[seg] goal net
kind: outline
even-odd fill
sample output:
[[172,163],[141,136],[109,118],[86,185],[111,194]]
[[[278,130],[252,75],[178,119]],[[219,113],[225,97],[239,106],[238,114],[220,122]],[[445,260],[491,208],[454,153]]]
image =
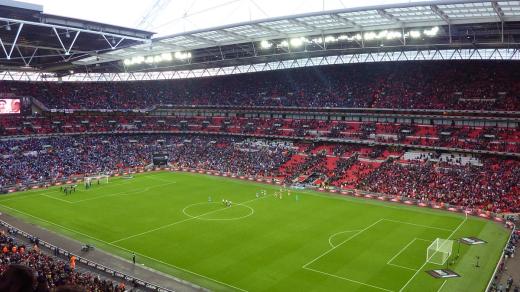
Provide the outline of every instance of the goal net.
[[433,241],[427,249],[427,255],[426,262],[442,265],[444,265],[450,256],[452,252],[453,240],[437,238],[434,242]]
[[94,184],[98,184],[99,181],[100,185],[102,183],[108,183],[109,177],[109,175],[104,174],[100,174],[98,175],[85,177],[84,180],[85,184],[89,183]]

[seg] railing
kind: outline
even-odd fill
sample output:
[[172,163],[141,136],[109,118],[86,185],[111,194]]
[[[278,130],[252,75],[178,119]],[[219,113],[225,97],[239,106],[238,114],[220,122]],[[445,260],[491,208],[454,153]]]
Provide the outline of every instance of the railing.
[[[168,289],[135,277],[121,272],[103,265],[97,263],[58,247],[43,240],[39,240],[39,244],[44,247],[49,249],[51,251],[57,251],[61,255],[68,257],[75,256],[78,261],[88,266],[97,270],[108,274],[111,276],[119,278],[127,281],[134,282],[138,284],[143,287],[156,291],[161,292],[175,292],[174,290]],[[0,225],[13,230],[18,234],[28,239],[33,239],[34,236],[11,225],[4,221],[0,220]],[[200,288],[200,287],[193,285],[194,288]]]
[[505,251],[509,243],[512,236],[516,230],[516,226],[513,225],[512,232],[511,232],[507,241],[503,249],[499,260],[489,281],[485,291],[490,292],[491,292],[491,286],[496,275],[498,271],[498,269],[504,257]]

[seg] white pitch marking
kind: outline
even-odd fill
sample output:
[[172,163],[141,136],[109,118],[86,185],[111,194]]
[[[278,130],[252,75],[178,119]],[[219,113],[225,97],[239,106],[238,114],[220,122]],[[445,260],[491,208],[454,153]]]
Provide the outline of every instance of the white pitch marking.
[[395,291],[391,290],[373,285],[358,281],[343,277],[325,272],[318,270],[317,270],[310,268],[304,266],[304,269],[323,274],[329,276],[337,278],[351,282],[365,286],[366,286],[377,289],[390,292],[394,292]]
[[333,238],[338,235],[340,234],[347,233],[355,232],[359,232],[361,230],[350,230],[346,231],[341,231],[331,235],[328,240],[330,246],[333,247],[335,246],[332,243],[332,238]]
[[243,204],[267,197],[266,195],[265,197],[261,197],[250,200],[237,204],[235,204],[228,208],[222,208],[208,212],[202,214],[197,216],[195,216],[168,224],[152,229],[136,234],[110,242],[111,244],[129,239],[143,235],[157,231],[166,228],[191,220],[197,219],[200,217],[207,215],[224,210],[231,208],[238,205],[243,205]]
[[110,194],[97,196],[80,200],[72,202],[75,204],[87,201],[95,200],[97,199],[110,197],[119,196],[133,195],[143,193],[149,191],[150,189],[164,186],[176,183],[177,182],[173,182],[169,183],[161,184],[145,188],[145,189],[133,192],[130,192],[126,191]]
[[[399,292],[403,291],[416,276],[426,265],[428,262],[429,261],[425,261],[424,263],[416,272],[405,284],[399,291]],[[462,225],[467,221],[467,217],[465,217],[465,218],[459,225],[456,229],[454,229],[447,239],[449,239],[455,234],[457,230],[459,230]]]
[[8,196],[11,196],[5,199],[1,200],[0,199],[0,203],[6,202],[7,201],[11,201],[26,198],[30,198],[36,196],[42,196],[46,194],[58,193],[57,192],[59,191],[44,191],[43,193],[39,193],[24,195],[18,194],[20,195],[14,194]]
[[396,254],[386,263],[389,264],[396,258],[405,250],[418,239],[415,238],[412,240],[405,246]]
[[441,291],[445,284],[446,284],[447,280],[445,280],[442,285],[441,285],[437,291],[437,292]]
[[429,239],[415,238],[417,240],[425,241],[430,243],[433,241]]
[[42,194],[42,196],[43,196],[56,200],[70,204],[74,203],[73,202],[66,200],[56,197],[51,196],[46,194]]
[[379,219],[379,220],[366,227],[363,229],[362,229],[339,244],[333,247],[319,256],[309,262],[302,267],[305,268],[317,260],[326,255],[338,247],[349,241],[370,228],[374,226],[383,220],[385,219]]
[[124,251],[128,252],[132,252],[142,257],[147,258],[154,261],[174,268],[212,281],[216,283],[230,287],[240,291],[247,292],[249,291],[237,287],[206,276],[197,273],[175,265],[167,263],[155,258],[133,251],[127,249],[118,245],[113,244],[81,232],[61,225],[38,217],[16,209],[8,206],[2,205],[3,207],[7,208],[24,215],[32,217],[36,219],[56,226],[63,229],[68,230],[75,233],[92,239],[97,241],[117,248]]
[[412,225],[412,226],[416,226],[426,228],[435,229],[444,231],[448,231],[450,232],[453,230],[444,228],[430,226],[419,224],[408,222],[401,221],[397,220],[389,219],[383,219],[386,221],[398,223]]
[[391,263],[388,263],[388,265],[389,265],[405,269],[410,270],[415,272],[416,270],[416,269],[403,266]]
[[[231,205],[233,206],[237,205],[242,206],[248,208],[250,212],[249,213],[245,215],[232,218],[203,218],[199,216],[206,215],[208,214],[205,214],[194,216],[188,213],[186,210],[193,206],[205,204],[211,204],[208,202],[200,202],[202,203],[197,203],[191,204],[185,207],[182,211],[185,215],[194,219],[196,219],[208,221],[230,221],[243,219],[252,216],[254,213],[254,209],[249,206],[240,204],[240,203]],[[210,203],[217,204],[221,204],[217,202],[212,202]],[[224,209],[226,208],[221,208],[218,210]]]

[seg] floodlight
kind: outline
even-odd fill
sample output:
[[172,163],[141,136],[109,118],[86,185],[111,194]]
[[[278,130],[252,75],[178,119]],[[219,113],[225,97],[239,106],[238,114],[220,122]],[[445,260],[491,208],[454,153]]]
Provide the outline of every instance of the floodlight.
[[164,53],[160,55],[162,56],[161,57],[163,61],[171,61],[173,59],[171,53]]
[[145,60],[146,59],[142,56],[137,56],[133,58],[132,59],[132,63],[135,64],[139,64],[144,62]]
[[430,37],[432,37],[436,35],[437,35],[437,34],[439,30],[440,29],[436,26],[437,27],[433,27],[430,29],[426,29],[422,32],[426,35]]
[[176,59],[182,60],[191,58],[191,53],[189,52],[176,52],[174,55]]
[[413,38],[417,38],[421,37],[421,33],[420,32],[416,30],[413,30],[409,32],[409,35]]
[[376,38],[377,36],[375,32],[368,32],[364,34],[364,39],[367,40],[372,40]]
[[154,57],[152,56],[148,56],[147,58],[146,56],[145,63],[150,64],[154,62]]
[[418,38],[422,35],[421,34],[419,31],[413,30],[411,31],[410,32],[410,36],[413,38]]
[[323,39],[320,37],[316,38],[315,38],[311,40],[313,43],[319,44],[323,43]]
[[290,45],[293,47],[299,47],[303,45],[303,44],[306,40],[305,38],[301,37],[299,38],[292,38],[290,41]]
[[128,66],[132,65],[132,60],[128,59],[126,59],[123,61],[124,65]]
[[386,39],[388,40],[401,38],[402,36],[403,35],[399,32],[395,31],[391,31],[386,35]]
[[325,43],[337,42],[335,41],[339,40],[333,36],[326,36],[325,39]]
[[377,35],[376,38],[379,39],[386,38],[388,34],[388,31],[386,30],[382,30],[384,31],[380,31]]
[[260,43],[261,48],[263,49],[267,49],[271,48],[273,44],[270,42],[266,40],[262,40]]

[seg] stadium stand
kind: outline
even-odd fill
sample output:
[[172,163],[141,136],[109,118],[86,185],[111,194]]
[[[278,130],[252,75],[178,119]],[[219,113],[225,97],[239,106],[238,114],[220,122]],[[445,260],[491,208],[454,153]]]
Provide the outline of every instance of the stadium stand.
[[[470,214],[509,224],[520,214],[520,80],[518,40],[518,1],[468,1],[448,0],[435,3],[386,6],[285,17],[154,38],[150,32],[49,15],[23,3],[0,3],[2,47],[0,82],[0,194],[80,182],[90,176],[122,176],[129,180],[134,173],[157,170],[202,173],[277,185],[280,200],[284,191],[307,189],[341,195],[348,195],[467,213],[463,222],[455,228],[429,227],[451,232],[451,240]],[[0,227],[0,291],[56,291],[79,288],[88,291],[139,291],[134,263],[123,259],[112,267],[85,261],[86,269],[76,269],[64,247],[53,246],[58,254],[41,250],[37,242],[23,241],[14,229]],[[513,257],[520,234],[512,232],[488,291],[502,291],[506,258]],[[186,291],[202,290],[206,280],[241,290],[242,284],[194,273],[205,280],[196,284],[172,277]],[[386,291],[395,291],[307,267],[327,254],[329,250],[302,267],[307,270],[348,282]],[[152,160],[156,153],[167,154],[167,164],[158,166]],[[111,244],[163,228],[156,227],[106,243]],[[367,230],[378,222],[363,229],[337,232],[327,239],[333,250],[332,236]],[[152,282],[143,290],[170,291]],[[417,272],[399,291],[403,291],[424,266],[405,269]],[[171,265],[175,273],[192,271]],[[246,277],[247,267],[239,277],[245,282],[251,280]],[[419,238],[413,238],[394,258]],[[282,290],[274,281],[268,289]],[[241,71],[239,65],[254,68]],[[267,194],[257,191],[256,199]],[[212,193],[207,204],[215,203]],[[118,270],[125,262],[130,268]],[[285,61],[287,66],[273,65]],[[376,61],[374,55],[384,56]]]
[[30,242],[21,241],[16,235],[15,229],[0,230],[0,245],[2,249],[0,257],[0,291],[36,291],[40,292],[55,291],[60,288],[67,288],[80,287],[86,291],[103,291],[120,292],[133,290],[139,286],[134,284],[127,286],[124,281],[118,283],[108,279],[102,278],[97,274],[86,271],[76,267],[72,260],[68,261],[53,255],[41,251],[39,244],[39,240],[36,238]]
[[316,186],[328,185],[348,189],[356,188],[367,191],[474,208],[497,212],[518,212],[520,208],[519,194],[520,176],[520,163],[515,159],[460,154],[405,152],[397,149],[390,151],[383,147],[368,147],[360,145],[321,143],[308,144],[306,149],[302,152],[288,140],[283,143],[272,143],[262,140],[228,137],[189,135],[145,134],[128,135],[114,135],[66,136],[9,140],[0,141],[0,156],[5,163],[0,178],[0,186],[7,187],[68,178],[91,173],[107,173],[130,168],[143,167],[151,163],[150,158],[154,151],[167,151],[170,155],[171,166],[211,170],[241,175],[258,176],[278,179],[290,183],[303,183]]
[[297,69],[222,77],[167,81],[77,83],[50,83],[6,82],[0,89],[3,94],[12,94],[34,97],[51,109],[142,109],[161,104],[186,105],[319,107],[376,108],[463,110],[487,110],[516,111],[520,110],[520,103],[517,97],[520,93],[520,76],[514,64],[495,62],[449,61],[451,62],[426,62],[359,64],[346,66],[334,66]]
[[207,133],[245,134],[255,136],[261,136],[265,135],[283,138],[344,138],[356,141],[387,143],[406,145],[435,147],[454,148],[468,150],[481,150],[510,153],[520,153],[520,131],[516,128],[481,127],[430,125],[408,125],[405,133],[400,130],[405,125],[392,123],[367,123],[343,121],[325,121],[290,119],[279,119],[274,121],[269,118],[229,118],[216,116],[212,117],[152,117],[145,115],[127,115],[123,114],[101,115],[91,113],[86,115],[74,115],[58,114],[50,116],[20,117],[5,118],[0,121],[0,133],[5,136],[38,134],[119,132],[123,133],[148,131],[173,133],[191,131]]

